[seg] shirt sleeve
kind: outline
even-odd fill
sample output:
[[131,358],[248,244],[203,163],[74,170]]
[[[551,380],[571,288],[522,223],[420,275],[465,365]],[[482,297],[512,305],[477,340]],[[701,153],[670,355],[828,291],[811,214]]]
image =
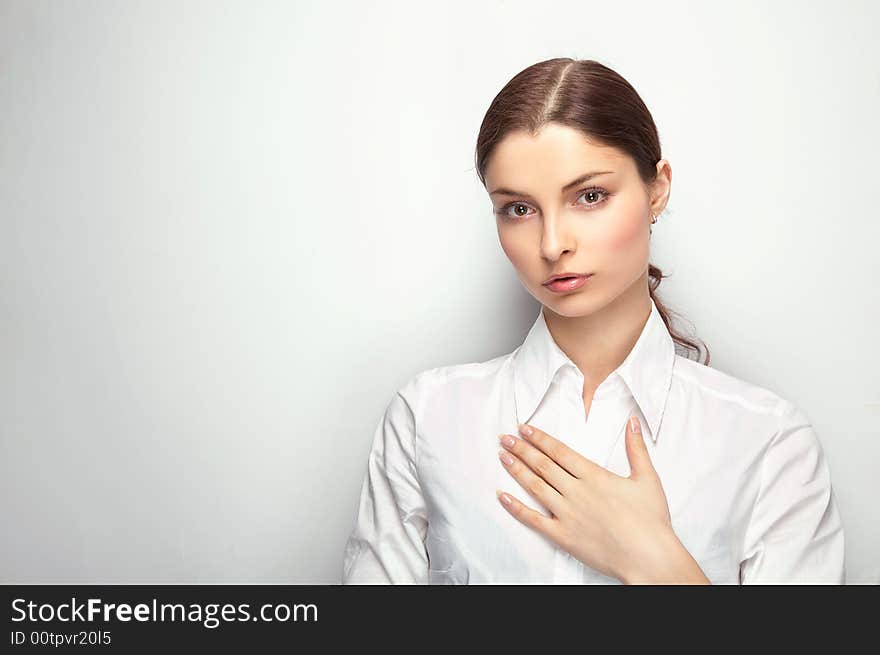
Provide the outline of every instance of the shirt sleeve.
[[366,474],[361,488],[358,512],[353,530],[348,538],[344,551],[342,584],[426,584],[428,580],[428,554],[424,543],[427,530],[427,515],[415,464],[415,417],[411,407],[399,390],[388,405],[376,429],[368,459]]
[[781,415],[779,426],[763,456],[760,487],[745,539],[744,559],[740,565],[740,584],[845,584],[845,549],[844,532],[831,481],[830,472],[820,441],[810,420],[802,410],[788,401]]

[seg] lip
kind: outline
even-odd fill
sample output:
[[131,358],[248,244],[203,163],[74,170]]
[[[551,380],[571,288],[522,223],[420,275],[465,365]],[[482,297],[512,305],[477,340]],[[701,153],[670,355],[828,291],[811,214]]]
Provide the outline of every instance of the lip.
[[542,285],[550,290],[556,292],[565,292],[574,290],[583,286],[591,278],[593,274],[562,274],[554,276]]
[[548,284],[556,279],[562,278],[573,277],[587,277],[593,274],[589,273],[584,274],[572,272],[564,272],[559,274],[555,274],[545,280],[543,284]]
[[562,277],[589,277],[593,273],[573,273],[570,271],[564,271],[561,273],[557,273],[551,276],[544,280],[543,284],[550,284],[553,280],[557,280]]

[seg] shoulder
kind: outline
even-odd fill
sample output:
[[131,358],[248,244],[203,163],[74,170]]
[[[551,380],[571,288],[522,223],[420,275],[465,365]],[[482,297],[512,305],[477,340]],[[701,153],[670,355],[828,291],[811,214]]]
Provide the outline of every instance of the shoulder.
[[736,446],[742,453],[748,443],[756,447],[753,451],[765,459],[764,468],[768,468],[767,460],[786,462],[801,461],[806,466],[820,467],[824,456],[822,442],[810,417],[804,409],[789,399],[765,387],[683,357],[676,355],[672,390],[686,409],[690,420],[698,413],[708,427],[707,433],[722,435],[737,434]]
[[672,384],[673,390],[703,404],[708,404],[718,409],[724,409],[741,414],[745,413],[765,417],[773,423],[782,415],[798,410],[791,402],[773,390],[715,368],[710,367],[677,354],[674,363]]
[[481,399],[492,390],[510,369],[512,358],[516,350],[484,361],[445,365],[423,370],[410,377],[398,391],[413,409],[416,414],[420,414],[425,405],[429,402],[445,404],[461,402],[464,398]]

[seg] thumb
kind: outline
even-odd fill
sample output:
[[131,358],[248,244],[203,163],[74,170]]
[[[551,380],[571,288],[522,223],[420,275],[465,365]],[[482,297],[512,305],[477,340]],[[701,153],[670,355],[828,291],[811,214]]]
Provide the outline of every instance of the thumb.
[[627,455],[630,465],[631,473],[630,477],[636,478],[643,474],[653,469],[638,417],[632,415],[627,422],[626,433],[626,449]]

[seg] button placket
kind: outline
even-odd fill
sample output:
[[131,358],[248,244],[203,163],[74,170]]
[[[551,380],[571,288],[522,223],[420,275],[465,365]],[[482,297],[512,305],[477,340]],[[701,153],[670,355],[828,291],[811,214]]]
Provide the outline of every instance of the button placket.
[[[566,377],[560,380],[561,388],[557,390],[570,402],[560,402],[559,423],[560,434],[554,435],[576,451],[582,452],[585,443],[586,427],[582,397],[580,393],[573,393],[577,386],[578,373],[570,368],[566,373]],[[554,554],[553,573],[553,583],[558,584],[583,584],[584,576],[584,570],[583,563],[562,548],[557,547]]]

